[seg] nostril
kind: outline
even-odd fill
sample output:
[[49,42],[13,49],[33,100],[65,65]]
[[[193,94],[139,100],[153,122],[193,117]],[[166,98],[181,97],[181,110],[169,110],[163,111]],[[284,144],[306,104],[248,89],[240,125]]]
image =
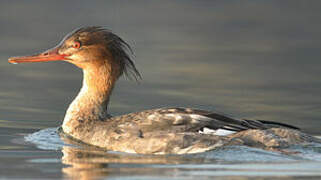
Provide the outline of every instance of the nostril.
[[46,52],[42,54],[45,56],[50,55],[48,54],[50,53]]

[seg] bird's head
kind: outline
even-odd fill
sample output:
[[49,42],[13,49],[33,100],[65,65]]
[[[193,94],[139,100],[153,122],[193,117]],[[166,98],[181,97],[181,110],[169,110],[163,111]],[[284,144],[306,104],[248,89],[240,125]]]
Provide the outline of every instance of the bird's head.
[[110,31],[101,27],[93,26],[89,27],[85,27],[77,29],[65,36],[61,42],[55,47],[44,52],[34,55],[8,58],[10,63],[38,62],[51,61],[67,61],[83,69],[107,66],[113,71],[115,76],[119,76],[124,73],[128,76],[137,79],[141,78],[140,74],[136,68],[134,63],[131,59],[127,52],[131,50],[130,46],[118,36]]

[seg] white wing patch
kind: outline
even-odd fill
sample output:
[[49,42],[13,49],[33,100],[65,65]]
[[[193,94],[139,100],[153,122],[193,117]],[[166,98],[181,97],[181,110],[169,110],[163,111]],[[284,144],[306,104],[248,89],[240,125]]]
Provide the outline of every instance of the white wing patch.
[[220,136],[228,136],[228,135],[236,133],[237,132],[223,129],[219,129],[215,130],[204,127],[202,131],[200,129],[199,132],[201,134],[210,134]]
[[[199,133],[204,134],[210,134],[220,136],[225,136],[235,133],[235,131],[233,131],[222,129],[211,129],[206,127],[201,131],[200,129]],[[211,120],[211,118],[204,116],[196,114],[191,114],[190,117],[194,120],[192,121],[207,120]]]

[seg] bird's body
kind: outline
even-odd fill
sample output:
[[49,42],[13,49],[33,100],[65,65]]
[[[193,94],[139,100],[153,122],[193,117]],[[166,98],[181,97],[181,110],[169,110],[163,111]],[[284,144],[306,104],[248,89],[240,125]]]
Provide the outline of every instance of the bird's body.
[[[159,108],[118,116],[105,118],[97,121],[89,119],[82,121],[78,120],[64,121],[63,129],[65,133],[85,143],[110,150],[133,153],[148,154],[180,154],[204,152],[219,147],[229,145],[248,145],[253,147],[266,148],[281,148],[293,144],[305,142],[312,142],[314,138],[306,135],[295,129],[291,129],[285,126],[284,128],[272,128],[274,125],[265,124],[259,121],[247,120],[236,120],[216,113],[186,108]],[[279,124],[275,126],[281,127]]]
[[203,152],[225,145],[248,145],[258,147],[281,147],[304,142],[319,141],[314,138],[299,131],[296,127],[276,122],[234,119],[214,112],[185,108],[165,108],[155,109],[113,117],[107,111],[110,96],[117,79],[124,73],[137,79],[141,76],[125,50],[128,46],[121,38],[107,30],[97,27],[86,27],[77,30],[66,36],[62,42],[55,48],[34,56],[17,57],[8,59],[12,63],[63,60],[74,64],[83,69],[83,85],[78,95],[68,108],[62,127],[63,131],[70,136],[85,143],[111,150],[134,153],[149,154],[179,154]]

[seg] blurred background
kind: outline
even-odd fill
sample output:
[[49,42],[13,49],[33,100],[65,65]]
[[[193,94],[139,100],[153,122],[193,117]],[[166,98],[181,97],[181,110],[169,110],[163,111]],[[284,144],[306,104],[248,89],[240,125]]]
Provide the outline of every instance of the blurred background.
[[0,8],[0,126],[23,128],[35,128],[55,127],[60,125],[69,104],[77,94],[81,86],[82,76],[81,70],[66,62],[55,62],[12,65],[7,62],[8,57],[32,54],[53,47],[68,33],[78,27],[93,25],[104,26],[119,35],[132,46],[134,53],[133,58],[144,79],[138,83],[121,78],[115,89],[111,100],[110,111],[114,115],[158,107],[181,106],[214,110],[242,118],[272,120],[291,124],[302,128],[309,133],[320,135],[321,123],[321,63],[320,58],[321,38],[320,40],[321,24],[320,1],[243,1],[239,3],[230,1],[180,1],[176,0],[146,1],[52,1],[39,0],[19,1],[1,0]]

